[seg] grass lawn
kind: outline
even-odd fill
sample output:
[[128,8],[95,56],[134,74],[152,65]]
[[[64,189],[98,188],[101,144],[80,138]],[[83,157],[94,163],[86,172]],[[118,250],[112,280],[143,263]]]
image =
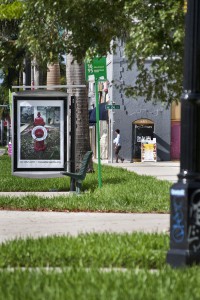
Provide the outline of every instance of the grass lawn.
[[61,270],[61,272],[53,271],[37,271],[19,270],[12,272],[6,271],[0,272],[0,299],[3,300],[80,300],[164,300],[198,300],[200,292],[199,279],[200,272],[199,268],[194,268],[182,270],[173,270],[169,268],[164,268],[158,272],[152,273],[145,270],[138,272],[134,270],[126,272],[102,272],[96,269],[87,270],[81,269]]
[[[198,267],[179,269],[173,269],[166,264],[166,254],[169,248],[169,236],[165,234],[146,234],[142,233],[124,234],[95,233],[91,234],[81,234],[77,237],[55,236],[43,238],[8,241],[0,245],[0,300],[7,300],[97,300],[188,300],[199,299],[200,291],[199,281],[200,271]],[[102,166],[103,187],[99,190],[97,179],[97,170],[95,165],[95,174],[88,174],[83,184],[84,193],[79,196],[52,198],[51,199],[33,196],[18,198],[0,197],[0,209],[54,210],[83,211],[148,212],[169,212],[169,190],[171,183],[164,181],[160,181],[150,176],[141,176],[120,168]],[[53,188],[62,191],[69,189],[70,178],[42,179],[30,179],[11,176],[11,165],[10,158],[5,155],[0,157],[0,191],[48,191]]]
[[144,300],[180,300],[178,299],[188,300],[199,299],[200,289],[199,283],[200,269],[194,266],[194,267],[176,270],[169,267],[165,264],[166,253],[169,247],[169,237],[166,235],[134,233],[135,234],[96,234],[80,235],[77,237],[52,237],[36,239],[19,240],[3,243],[0,247],[0,299],[3,300],[41,300],[45,299],[52,300],[76,299],[85,300],[124,300],[129,299]]
[[[103,185],[101,189],[98,188],[97,167],[98,166],[94,165],[95,173],[88,173],[83,184],[83,189],[84,193],[78,197],[76,195],[69,197],[58,197],[49,199],[35,196],[28,196],[24,198],[18,198],[0,197],[0,209],[14,209],[47,210],[62,211],[66,210],[71,211],[98,211],[131,212],[160,212],[164,213],[169,212],[169,190],[171,183],[167,181],[161,181],[149,176],[144,176],[138,175],[134,172],[130,172],[122,168],[118,168],[102,165],[102,179]],[[68,177],[47,179],[35,179],[15,177],[11,175],[11,160],[6,154],[0,157],[0,191],[48,191],[54,189],[60,191],[69,191],[70,180]]]
[[4,268],[8,266],[13,267],[61,267],[108,268],[113,267],[122,268],[136,268],[157,269],[161,269],[165,263],[165,258],[166,252],[169,247],[169,239],[168,235],[136,233],[132,234],[114,234],[104,233],[100,234],[95,233],[91,234],[82,234],[77,237],[64,236],[50,237],[35,239],[16,240],[0,244],[0,268]]

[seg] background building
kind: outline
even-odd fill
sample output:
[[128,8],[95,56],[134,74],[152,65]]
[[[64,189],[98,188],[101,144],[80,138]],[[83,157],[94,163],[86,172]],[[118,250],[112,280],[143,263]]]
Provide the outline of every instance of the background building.
[[[107,75],[108,81],[99,87],[99,95],[101,103],[120,105],[120,109],[116,109],[108,110],[108,115],[107,120],[102,118],[100,113],[100,135],[103,136],[105,144],[105,134],[107,134],[107,158],[102,154],[102,159],[106,159],[113,160],[113,142],[115,129],[119,128],[121,132],[122,148],[121,153],[124,158],[129,161],[141,161],[141,140],[147,138],[156,138],[157,148],[157,160],[162,161],[177,160],[180,156],[180,106],[174,104],[168,108],[160,102],[154,104],[150,101],[146,103],[142,97],[136,99],[126,97],[123,87],[127,85],[132,85],[136,78],[137,72],[137,68],[133,66],[132,70],[128,69],[127,59],[124,54],[124,45],[121,41],[114,54],[107,55]],[[94,83],[92,80],[89,85],[89,105],[91,109],[95,107]],[[95,153],[96,149],[95,131],[94,127],[90,127],[92,151]],[[151,64],[150,60],[146,61],[147,67]]]

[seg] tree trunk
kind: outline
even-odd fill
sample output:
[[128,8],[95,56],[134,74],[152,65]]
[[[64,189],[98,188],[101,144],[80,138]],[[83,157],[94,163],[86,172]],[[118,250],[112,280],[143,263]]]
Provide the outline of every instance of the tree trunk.
[[[76,88],[72,89],[68,89],[69,97],[70,102],[72,95],[76,97],[76,156],[75,154],[76,160],[76,169],[79,169],[82,159],[85,153],[90,150],[89,127],[88,101],[88,97],[87,88]],[[68,54],[67,56],[66,73],[67,85],[82,85],[86,84],[85,79],[84,64],[78,64],[77,61],[73,61],[72,55]],[[92,170],[91,166],[90,167]]]
[[[47,66],[47,86],[59,85],[60,83],[60,66],[58,62],[54,62],[56,63],[50,64]],[[56,90],[56,88],[50,87],[49,86],[48,90]]]

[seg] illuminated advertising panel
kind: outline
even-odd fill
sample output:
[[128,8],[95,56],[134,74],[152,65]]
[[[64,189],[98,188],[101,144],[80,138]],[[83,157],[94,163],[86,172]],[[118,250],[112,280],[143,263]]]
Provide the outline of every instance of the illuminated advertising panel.
[[66,161],[66,129],[67,107],[67,95],[64,93],[49,91],[41,92],[35,91],[13,94],[13,153],[13,174],[20,176],[30,175],[27,177],[53,177],[60,174],[60,171],[63,171]]

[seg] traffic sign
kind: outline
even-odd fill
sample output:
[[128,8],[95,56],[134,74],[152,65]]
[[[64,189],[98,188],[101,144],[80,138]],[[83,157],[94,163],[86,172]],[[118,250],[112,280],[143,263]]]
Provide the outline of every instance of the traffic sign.
[[120,109],[120,105],[110,104],[112,105],[106,105],[105,107],[107,110],[112,109]]
[[85,64],[85,68],[86,78],[87,81],[90,75],[94,75],[95,79],[98,80],[98,79],[107,80],[106,60],[106,57],[103,57],[99,58],[97,57],[91,60],[87,60]]

